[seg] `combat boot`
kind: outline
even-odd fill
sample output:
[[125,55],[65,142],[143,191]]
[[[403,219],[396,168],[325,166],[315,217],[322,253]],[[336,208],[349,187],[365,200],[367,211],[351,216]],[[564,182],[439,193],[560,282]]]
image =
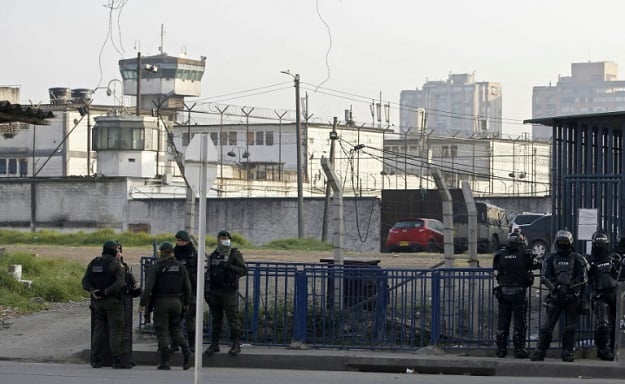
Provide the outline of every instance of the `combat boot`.
[[597,349],[597,357],[601,359],[602,360],[610,361],[614,360],[614,355],[612,351],[608,348],[600,348],[602,349]]
[[193,355],[190,350],[191,349],[187,346],[183,346],[182,348],[183,358],[183,370],[188,370],[193,364]]
[[168,350],[164,351],[160,351],[160,361],[158,367],[157,365],[157,369],[162,370],[171,370],[170,364],[169,362],[170,352],[171,351]]
[[595,331],[595,344],[597,352],[597,357],[603,360],[613,360],[614,356],[611,349],[608,345],[610,341],[610,335],[609,330],[605,327],[601,327]]
[[505,358],[507,354],[507,352],[508,334],[504,331],[497,330],[496,335],[496,346],[497,344],[496,356],[499,358]]
[[561,358],[562,356],[562,361],[567,362],[574,362],[574,354],[575,332],[573,329],[565,329],[562,339],[562,351]]
[[543,361],[545,357],[546,351],[538,348],[536,348],[531,355],[530,358],[531,361]]
[[240,344],[238,341],[234,341],[229,351],[228,352],[229,355],[234,356],[238,355],[241,351]]
[[220,350],[219,345],[217,340],[216,340],[212,342],[211,343],[204,353],[204,355],[208,357],[216,353],[220,352]]
[[563,350],[561,355],[562,359],[562,361],[567,362],[573,362],[574,360],[574,352],[570,350]]
[[115,358],[112,364],[112,368],[115,369],[131,369],[133,365],[128,362],[125,362],[120,358]]
[[520,330],[514,332],[513,337],[514,353],[514,357],[523,359],[528,358],[529,355],[527,350],[524,345],[525,341],[525,331]]

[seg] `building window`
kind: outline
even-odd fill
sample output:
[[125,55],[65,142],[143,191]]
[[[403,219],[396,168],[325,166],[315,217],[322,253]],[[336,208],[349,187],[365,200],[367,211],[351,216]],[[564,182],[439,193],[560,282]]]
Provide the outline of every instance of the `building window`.
[[28,161],[25,159],[23,158],[19,160],[19,169],[20,177],[26,177],[28,172]]
[[235,131],[231,132],[229,132],[228,143],[228,145],[235,146],[237,145],[237,132]]
[[188,146],[190,142],[190,135],[187,131],[187,133],[182,133],[182,145],[184,146]]
[[249,145],[254,145],[254,132],[248,132],[247,135],[246,144]]
[[16,175],[17,173],[17,159],[13,159],[8,159],[8,174],[11,175]]
[[7,171],[7,159],[0,159],[0,175],[6,175]]
[[264,145],[264,132],[262,131],[257,131],[256,134],[256,145]]
[[218,133],[216,132],[210,132],[210,136],[212,141],[215,146],[218,146]]
[[268,146],[270,146],[274,145],[274,132],[272,131],[267,131],[265,134],[265,144]]

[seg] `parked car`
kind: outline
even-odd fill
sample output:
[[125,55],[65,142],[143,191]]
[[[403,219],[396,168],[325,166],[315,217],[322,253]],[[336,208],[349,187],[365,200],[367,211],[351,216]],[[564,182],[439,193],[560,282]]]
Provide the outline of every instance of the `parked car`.
[[546,215],[543,213],[538,213],[525,212],[516,215],[511,221],[509,228],[509,233],[511,233],[517,228],[522,225],[530,224],[537,219]]
[[415,252],[419,251],[438,252],[442,252],[444,247],[443,224],[441,221],[427,218],[403,218],[396,222],[389,231],[386,242],[386,249],[393,252],[400,251],[410,251]]
[[532,223],[528,224],[519,225],[522,234],[525,235],[528,242],[529,247],[535,255],[542,258],[545,254],[550,252],[553,236],[551,232],[551,226],[552,216],[551,214],[547,214],[533,221]]

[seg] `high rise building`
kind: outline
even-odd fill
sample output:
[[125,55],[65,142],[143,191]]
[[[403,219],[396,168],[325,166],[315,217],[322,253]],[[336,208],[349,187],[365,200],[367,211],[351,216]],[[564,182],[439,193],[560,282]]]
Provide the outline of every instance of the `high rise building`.
[[[571,76],[558,76],[558,81],[556,85],[540,86],[533,87],[532,104],[532,118],[538,118],[569,115],[621,111],[625,109],[625,81],[617,79],[618,75],[618,66],[615,62],[606,61],[602,62],[571,63]],[[532,126],[532,140],[550,140],[552,133],[552,128],[547,126],[536,125]]]
[[500,84],[495,82],[475,82],[475,74],[450,74],[446,81],[427,81],[423,86],[422,90],[402,90],[400,96],[400,133],[418,137],[423,134],[425,130],[429,132],[434,131],[436,135],[446,135],[458,137],[500,137],[502,129],[502,89]]

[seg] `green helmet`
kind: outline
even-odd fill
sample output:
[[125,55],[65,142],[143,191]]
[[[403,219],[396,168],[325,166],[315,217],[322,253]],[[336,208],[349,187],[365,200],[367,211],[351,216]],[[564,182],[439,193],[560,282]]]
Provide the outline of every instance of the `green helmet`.
[[161,251],[172,251],[174,247],[172,243],[167,241],[165,241],[160,244],[158,248],[160,252]]
[[228,231],[224,230],[223,230],[219,232],[217,236],[218,238],[222,237],[226,237],[230,239],[232,239],[231,235]]
[[190,241],[190,236],[188,232],[184,230],[181,230],[177,232],[175,236],[176,238],[185,241]]

